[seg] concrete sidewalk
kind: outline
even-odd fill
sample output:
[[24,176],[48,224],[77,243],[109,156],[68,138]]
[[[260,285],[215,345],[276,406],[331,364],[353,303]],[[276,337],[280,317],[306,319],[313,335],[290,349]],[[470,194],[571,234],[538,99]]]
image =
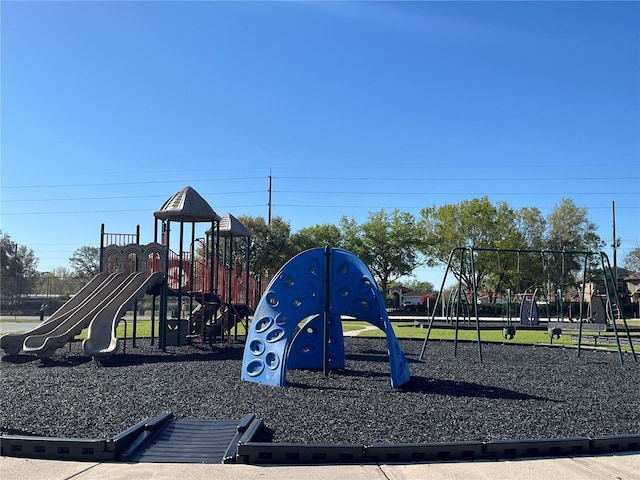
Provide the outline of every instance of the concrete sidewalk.
[[593,457],[582,457],[551,459],[541,459],[411,464],[292,466],[261,466],[236,464],[224,465],[138,463],[112,463],[68,462],[0,457],[0,479],[5,480],[125,480],[136,479],[173,480],[177,479],[194,480],[256,480],[297,480],[303,476],[306,480],[334,480],[338,478],[353,480],[434,480],[455,479],[528,480],[571,479],[600,480],[608,479],[623,480],[640,480],[640,453]]

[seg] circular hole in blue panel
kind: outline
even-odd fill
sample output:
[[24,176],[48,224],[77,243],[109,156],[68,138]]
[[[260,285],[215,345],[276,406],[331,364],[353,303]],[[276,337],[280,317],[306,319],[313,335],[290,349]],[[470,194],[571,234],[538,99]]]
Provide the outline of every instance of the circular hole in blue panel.
[[292,303],[293,306],[295,307],[299,307],[303,304],[302,299],[298,298],[296,298]]
[[276,324],[280,326],[286,325],[289,319],[287,315],[280,313],[276,316],[275,320]]
[[365,299],[361,298],[354,300],[354,307],[355,307],[361,310],[369,310],[370,308],[370,303]]
[[309,344],[305,344],[301,349],[301,353],[305,355],[311,355],[315,353],[316,347],[313,345]]
[[277,297],[274,292],[268,292],[266,296],[266,300],[268,305],[272,307],[277,307],[279,303],[279,301]]
[[360,281],[359,286],[361,290],[367,290],[371,289],[372,285],[372,284],[371,280],[367,277],[365,275]]
[[338,295],[341,297],[345,298],[349,296],[349,289],[346,287],[342,287],[339,291]]
[[256,359],[248,363],[247,368],[247,374],[250,376],[255,377],[259,375],[263,372],[264,368],[264,363],[261,359]]
[[349,269],[349,262],[345,262],[341,264],[338,270],[339,273],[343,275],[345,275],[348,273]]
[[265,358],[266,364],[269,369],[274,370],[279,366],[280,362],[279,357],[276,353],[272,352],[268,352]]
[[311,297],[316,297],[317,293],[315,286],[311,283],[307,283],[305,287],[305,290],[308,296],[309,295]]
[[264,352],[265,348],[265,346],[261,339],[255,339],[250,342],[250,351],[255,355],[260,355]]
[[320,270],[320,263],[318,259],[316,258],[312,258],[308,265],[308,271],[310,275],[315,275],[319,274]]
[[312,326],[307,326],[305,330],[306,334],[309,335],[313,335],[317,332],[316,331]]
[[285,334],[285,333],[284,329],[280,328],[275,328],[269,332],[266,336],[266,341],[272,343],[277,341],[283,338]]
[[293,277],[287,276],[286,275],[283,279],[284,284],[290,287],[292,287],[295,285],[295,281]]
[[269,317],[262,317],[256,324],[256,332],[261,333],[265,331],[271,326],[273,322],[273,318]]

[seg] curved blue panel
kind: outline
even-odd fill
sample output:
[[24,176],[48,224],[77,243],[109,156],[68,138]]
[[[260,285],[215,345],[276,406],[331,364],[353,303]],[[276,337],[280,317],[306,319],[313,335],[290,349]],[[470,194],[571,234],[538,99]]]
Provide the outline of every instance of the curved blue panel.
[[[307,320],[296,333],[292,341],[287,360],[287,368],[324,368],[324,317],[323,313]],[[328,356],[329,368],[344,368],[344,342],[341,319],[337,316],[331,314],[329,320],[329,347]]]
[[[290,347],[298,330],[300,322],[313,316],[323,315],[325,302],[324,290],[325,278],[325,251],[320,248],[305,251],[290,259],[280,270],[268,285],[254,313],[254,321],[251,325],[246,344],[251,348],[245,348],[241,379],[276,386],[286,385],[285,369],[289,367]],[[255,360],[260,360],[263,364],[269,366],[256,374]],[[266,347],[261,350],[250,347],[257,339]],[[296,356],[294,353],[292,365],[295,365]],[[316,342],[315,349],[321,353]]]
[[[244,353],[241,379],[277,386],[286,385],[286,369],[291,368],[319,368],[323,367],[324,351],[325,267],[325,248],[316,248],[300,253],[284,265],[269,284],[256,309]],[[385,308],[384,301],[370,272],[364,263],[352,253],[342,249],[330,249],[331,262],[329,302],[330,306],[328,359],[330,368],[344,368],[344,344],[341,315],[348,315],[371,323],[385,332],[388,346],[392,388],[409,381],[409,370],[408,363],[394,333]]]
[[396,337],[387,314],[384,300],[367,266],[353,253],[342,249],[331,249],[331,296],[332,306],[339,310],[341,315],[348,315],[367,321],[385,332],[389,354],[391,382],[392,387],[396,387],[405,383],[410,379],[410,375],[408,363]]

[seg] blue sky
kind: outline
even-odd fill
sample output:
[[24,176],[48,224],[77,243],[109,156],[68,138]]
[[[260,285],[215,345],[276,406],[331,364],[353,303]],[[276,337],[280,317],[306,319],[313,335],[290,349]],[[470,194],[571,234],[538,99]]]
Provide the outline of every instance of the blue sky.
[[[485,195],[515,207],[536,206],[546,215],[566,196],[587,208],[610,252],[613,201],[616,206],[617,234],[622,241],[619,257],[640,245],[640,2],[23,2],[1,2],[1,228],[17,242],[31,247],[40,259],[40,271],[68,265],[68,258],[79,245],[99,245],[100,224],[109,232],[133,233],[139,223],[143,242],[153,241],[154,213],[169,196],[190,184],[221,214],[268,216],[268,175],[273,176],[272,213],[290,222],[293,232],[314,224],[337,223],[343,215],[365,222],[369,212],[397,209],[418,215],[421,207],[454,203]],[[441,271],[420,269],[417,277],[440,284]]]

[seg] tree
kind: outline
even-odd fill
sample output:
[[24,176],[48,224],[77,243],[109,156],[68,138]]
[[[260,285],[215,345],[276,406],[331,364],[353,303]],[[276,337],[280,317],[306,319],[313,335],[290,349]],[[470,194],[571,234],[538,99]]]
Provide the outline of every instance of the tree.
[[516,221],[517,229],[521,238],[523,248],[540,250],[544,249],[545,233],[548,224],[540,211],[537,207],[523,207],[516,212]]
[[[546,241],[547,249],[558,251],[579,251],[598,252],[605,244],[597,234],[597,226],[587,218],[587,207],[578,207],[571,198],[564,198],[554,208],[547,218],[548,226]],[[554,255],[548,269],[550,279],[553,284],[554,289],[560,289],[564,291],[565,286],[576,281],[574,275],[582,269],[582,263],[577,255],[559,253]]]
[[628,252],[625,256],[623,260],[623,264],[626,269],[637,272],[640,272],[640,247],[636,247]]
[[369,268],[379,285],[384,298],[386,298],[390,282],[405,275],[411,275],[413,271],[420,263],[418,248],[420,236],[417,224],[412,214],[395,209],[390,213],[383,210],[369,214],[367,221],[359,226],[354,219],[342,218],[341,225],[344,248],[351,251],[359,257]]
[[82,246],[75,250],[71,257],[69,259],[70,265],[76,276],[84,281],[88,281],[100,272],[100,250],[98,247],[86,246]]
[[[520,293],[534,290],[545,285],[545,263],[542,254],[534,253],[512,253],[502,255],[502,259],[506,262],[504,266],[507,270],[504,281],[513,292]],[[510,247],[525,250],[545,250],[545,235],[547,223],[540,210],[536,207],[523,207],[515,212],[515,219],[518,238]]]
[[[517,227],[518,218],[524,219],[524,215],[520,217],[504,202],[497,202],[494,206],[486,196],[479,199],[466,200],[456,204],[449,204],[438,207],[426,207],[421,210],[420,226],[424,234],[420,249],[431,263],[447,264],[454,249],[461,247],[516,249],[525,245],[524,237]],[[461,280],[466,290],[472,290],[474,282],[476,286],[499,291],[506,278],[513,275],[515,260],[509,255],[500,255],[494,252],[480,251],[474,256],[475,280],[471,275],[468,255],[464,255],[464,262],[452,259],[451,270],[456,277]]]
[[433,284],[427,281],[421,281],[414,279],[403,283],[403,286],[412,290],[425,294],[429,294],[436,295],[437,291]]
[[[263,217],[242,216],[237,219],[251,232],[250,247],[250,269],[252,274],[256,276],[266,274],[267,278],[277,272],[292,255],[292,250],[289,242],[290,234],[290,225],[278,216],[272,218],[271,226],[268,225]],[[245,243],[238,245],[237,254],[242,256],[246,255],[246,245]]]
[[3,233],[0,229],[0,257],[1,275],[0,280],[2,287],[2,292],[4,296],[13,296],[19,299],[21,295],[30,293],[37,280],[36,275],[38,260],[33,250],[26,246],[18,244],[12,241],[10,235]]
[[309,227],[303,228],[291,236],[290,242],[293,250],[299,253],[312,248],[323,247],[333,247],[340,248],[343,242],[342,238],[342,234],[338,226],[330,224],[319,224]]
[[50,273],[50,283],[49,287],[52,294],[64,296],[74,294],[82,287],[84,282],[79,278],[69,269],[65,267],[55,267]]

